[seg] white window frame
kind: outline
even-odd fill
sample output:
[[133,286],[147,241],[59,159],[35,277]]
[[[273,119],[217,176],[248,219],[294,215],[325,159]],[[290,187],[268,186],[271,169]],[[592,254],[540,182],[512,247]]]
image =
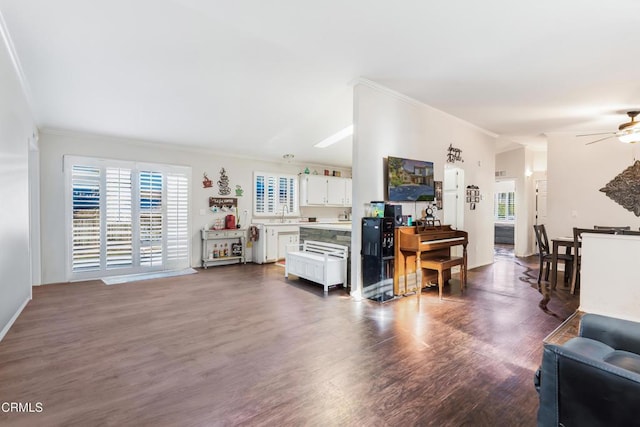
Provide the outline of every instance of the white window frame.
[[[65,266],[67,280],[72,281],[95,279],[111,276],[190,267],[191,260],[191,181],[191,167],[174,165],[138,162],[100,158],[65,155],[63,159],[64,180],[65,226]],[[73,227],[73,213],[72,200],[73,196],[72,179],[72,170],[75,165],[89,166],[100,168],[100,211],[101,230],[106,230],[106,214],[104,214],[106,206],[106,176],[105,172],[107,168],[125,168],[131,170],[131,187],[137,189],[139,185],[139,175],[141,171],[148,171],[161,172],[165,183],[168,175],[178,175],[186,177],[186,183],[187,199],[186,203],[187,237],[187,252],[185,257],[180,259],[167,258],[167,185],[163,183],[162,196],[163,229],[162,234],[162,260],[161,265],[154,267],[140,267],[140,250],[139,233],[139,220],[133,220],[132,231],[134,237],[132,242],[133,262],[132,267],[106,269],[106,239],[101,239],[100,269],[88,271],[73,271],[72,267],[73,253],[72,233]],[[139,218],[139,195],[136,189],[132,194],[132,218]],[[105,236],[106,231],[102,231],[100,235]],[[181,237],[186,233],[180,233]]]
[[[515,192],[511,191],[512,192],[499,192],[495,193],[494,204],[494,222],[509,223],[515,222],[516,218],[516,207]],[[505,195],[506,200],[505,205],[505,218],[500,218],[498,214],[499,207],[501,195]],[[509,206],[513,206],[513,215],[509,215]]]

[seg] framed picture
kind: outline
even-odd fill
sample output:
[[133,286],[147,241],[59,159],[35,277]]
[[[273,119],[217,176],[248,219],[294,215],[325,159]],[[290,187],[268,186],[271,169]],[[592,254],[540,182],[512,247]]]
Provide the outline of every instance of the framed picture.
[[480,202],[479,196],[475,196],[474,199],[474,203],[476,203]]
[[471,197],[469,194],[466,198],[466,202],[469,203],[471,203]]

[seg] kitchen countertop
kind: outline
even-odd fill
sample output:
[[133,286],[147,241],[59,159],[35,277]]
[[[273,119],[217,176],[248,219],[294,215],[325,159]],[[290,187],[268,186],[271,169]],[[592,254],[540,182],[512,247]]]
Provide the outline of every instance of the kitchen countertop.
[[278,221],[276,222],[271,222],[267,220],[258,222],[255,222],[251,225],[278,226],[294,226],[303,227],[324,229],[344,231],[351,231],[352,225],[352,221],[328,221],[316,222],[300,221],[296,219],[290,219],[283,222]]

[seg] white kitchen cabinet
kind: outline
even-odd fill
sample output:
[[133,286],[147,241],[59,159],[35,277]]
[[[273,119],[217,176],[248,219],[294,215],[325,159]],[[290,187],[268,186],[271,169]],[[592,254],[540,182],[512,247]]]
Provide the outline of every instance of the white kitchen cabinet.
[[317,175],[301,175],[300,190],[300,206],[351,206],[352,198],[351,179],[347,178]]
[[295,245],[299,243],[299,230],[295,231],[282,232],[278,233],[278,252],[277,259],[280,260],[286,258],[287,249],[288,245]]
[[299,227],[291,225],[265,225],[260,227],[259,240],[255,244],[256,249],[254,262],[259,264],[278,261],[285,258],[286,250],[286,245],[298,243],[299,239]]

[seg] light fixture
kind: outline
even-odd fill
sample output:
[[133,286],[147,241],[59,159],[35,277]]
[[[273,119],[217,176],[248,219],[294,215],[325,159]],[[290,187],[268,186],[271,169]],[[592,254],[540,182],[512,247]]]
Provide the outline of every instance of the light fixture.
[[633,143],[640,142],[640,122],[636,122],[635,118],[640,112],[636,111],[631,111],[626,113],[632,120],[619,126],[619,131],[615,133],[620,142],[627,143]]
[[617,134],[619,141],[625,143],[633,143],[640,142],[640,128],[636,127],[630,129],[626,129],[622,131]]
[[319,148],[325,148],[340,141],[353,134],[354,128],[355,126],[351,125],[347,127],[330,136],[322,141],[314,145],[314,147]]
[[295,156],[292,154],[285,154],[281,157],[288,163],[291,163],[293,160]]

